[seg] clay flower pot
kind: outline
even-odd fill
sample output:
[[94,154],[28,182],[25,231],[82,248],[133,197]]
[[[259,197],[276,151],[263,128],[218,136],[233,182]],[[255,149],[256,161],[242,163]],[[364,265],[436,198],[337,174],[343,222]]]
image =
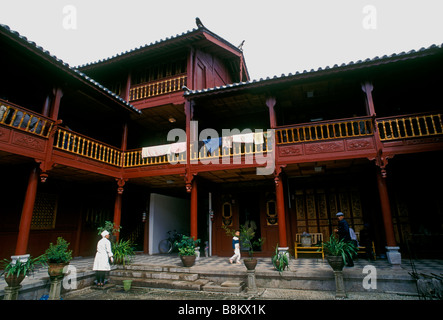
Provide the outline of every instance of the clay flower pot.
[[69,265],[69,261],[68,263],[48,263],[48,273],[50,277],[62,277],[64,276],[64,272],[63,271],[65,266]]
[[248,271],[249,270],[255,270],[257,263],[257,259],[253,258],[247,258],[243,260],[245,265]]
[[335,272],[336,271],[342,271],[344,267],[344,263],[343,258],[342,256],[335,256],[327,255],[326,257],[329,264]]
[[182,262],[185,268],[186,267],[192,267],[194,265],[196,258],[196,256],[194,255],[181,255],[180,257]]
[[5,275],[5,280],[9,287],[15,287],[20,285],[23,280],[24,280],[25,276],[24,274],[21,274],[18,276],[14,274],[10,275]]

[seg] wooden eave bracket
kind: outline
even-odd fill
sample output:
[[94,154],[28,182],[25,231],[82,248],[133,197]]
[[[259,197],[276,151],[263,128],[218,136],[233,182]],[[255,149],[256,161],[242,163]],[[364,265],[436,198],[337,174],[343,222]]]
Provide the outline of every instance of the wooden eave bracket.
[[386,178],[387,174],[386,167],[388,164],[388,160],[393,158],[395,156],[393,155],[384,155],[382,149],[379,149],[376,156],[372,158],[367,158],[371,161],[375,161],[375,164],[380,168],[381,172],[383,178]]
[[123,188],[125,184],[128,179],[122,178],[117,178],[114,180],[116,180],[118,187],[117,192],[119,193],[117,194],[122,194],[124,190],[124,188]]
[[205,32],[203,32],[205,39],[213,43],[219,47],[227,51],[240,58],[241,56],[242,58],[242,53],[232,48],[226,44],[207,33]]

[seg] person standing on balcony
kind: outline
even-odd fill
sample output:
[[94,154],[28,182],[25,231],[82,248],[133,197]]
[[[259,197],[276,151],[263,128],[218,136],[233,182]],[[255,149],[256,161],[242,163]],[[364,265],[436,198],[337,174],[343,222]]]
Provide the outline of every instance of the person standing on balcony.
[[[349,225],[345,219],[344,220],[344,215],[342,212],[338,212],[336,215],[339,221],[338,224],[338,228],[334,231],[338,233],[339,240],[343,240],[345,242],[352,242],[351,235],[350,237]],[[352,257],[350,254],[346,253],[346,265],[349,267],[353,267],[354,265]]]
[[111,244],[109,240],[110,234],[106,230],[101,233],[102,239],[98,242],[97,247],[97,252],[94,261],[93,270],[96,271],[97,283],[97,287],[104,287],[104,281],[106,272],[111,270],[109,261],[113,262],[113,254],[111,248]]

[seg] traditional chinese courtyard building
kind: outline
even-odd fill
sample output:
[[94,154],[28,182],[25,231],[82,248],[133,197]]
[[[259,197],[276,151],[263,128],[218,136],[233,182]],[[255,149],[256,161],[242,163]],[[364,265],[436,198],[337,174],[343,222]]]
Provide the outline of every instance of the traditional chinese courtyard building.
[[251,81],[241,48],[233,45],[200,24],[196,29],[74,69],[6,26],[0,26],[0,62],[3,72],[0,82],[0,166],[2,174],[0,221],[1,257],[26,254],[38,255],[60,235],[70,242],[76,257],[95,254],[97,227],[110,220],[122,226],[120,238],[130,238],[146,253],[157,254],[159,241],[167,236],[167,231],[176,229],[208,242],[212,255],[227,256],[232,254],[231,243],[223,227],[237,228],[245,223],[256,226],[256,235],[267,240],[255,250],[257,255],[270,256],[277,246],[293,250],[296,233],[321,233],[326,240],[336,227],[335,214],[341,210],[355,231],[360,232],[365,224],[371,227],[377,253],[395,256],[398,249],[403,256],[442,257],[436,241],[443,233],[443,177],[442,104],[439,92],[443,84],[443,48],[439,46],[265,79]]

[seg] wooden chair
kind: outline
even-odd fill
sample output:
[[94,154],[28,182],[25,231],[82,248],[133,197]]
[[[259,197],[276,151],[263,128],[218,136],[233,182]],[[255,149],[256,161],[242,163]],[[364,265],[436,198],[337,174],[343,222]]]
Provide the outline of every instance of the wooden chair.
[[323,261],[324,259],[324,252],[322,244],[323,242],[323,234],[321,233],[312,233],[310,234],[312,241],[312,242],[311,246],[307,247],[303,247],[301,244],[301,238],[303,234],[298,232],[295,236],[295,243],[294,248],[295,258],[297,259],[299,254],[302,253],[312,253],[321,254]]
[[[359,243],[358,250],[357,254],[366,254],[366,247],[364,246],[360,246],[360,234],[359,232],[355,232],[357,239]],[[373,259],[376,260],[375,245],[373,240],[372,242],[372,251]]]

